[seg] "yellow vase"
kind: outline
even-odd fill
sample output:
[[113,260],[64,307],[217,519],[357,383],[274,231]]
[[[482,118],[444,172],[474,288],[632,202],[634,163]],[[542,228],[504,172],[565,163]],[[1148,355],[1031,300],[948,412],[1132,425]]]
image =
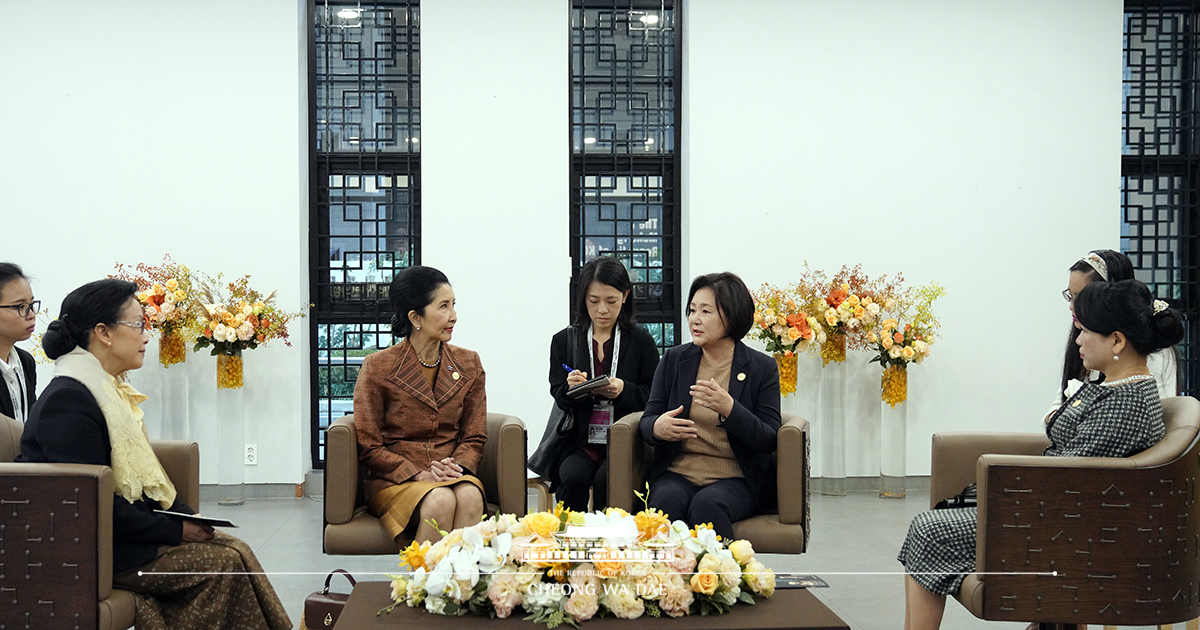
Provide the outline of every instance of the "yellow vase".
[[185,362],[186,358],[186,345],[183,336],[175,332],[168,332],[164,331],[160,337],[159,352],[159,358],[160,364],[166,367],[176,364]]
[[820,350],[823,365],[827,365],[832,362],[840,363],[846,361],[846,334],[834,333],[827,336],[826,343],[822,344]]
[[795,353],[791,353],[790,356],[783,353],[774,353],[774,357],[778,367],[780,391],[782,396],[786,396],[796,391],[797,379],[797,366],[798,358]]
[[887,403],[894,408],[897,404],[904,403],[907,399],[907,372],[906,367],[898,365],[889,365],[883,372],[881,381],[882,391],[881,398],[883,402]]
[[217,357],[217,383],[218,389],[239,389],[243,387],[243,357],[239,354],[219,354]]

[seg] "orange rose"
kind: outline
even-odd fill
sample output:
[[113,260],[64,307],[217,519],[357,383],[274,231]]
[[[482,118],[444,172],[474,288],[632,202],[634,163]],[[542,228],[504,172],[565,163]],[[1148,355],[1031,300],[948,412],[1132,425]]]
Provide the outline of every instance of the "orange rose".
[[903,333],[897,331],[893,334],[892,338],[895,343],[903,343],[904,339]]
[[606,578],[610,578],[618,576],[624,565],[623,561],[619,558],[617,553],[611,550],[604,550],[595,554],[592,558],[593,565],[600,576]]
[[712,595],[715,591],[719,582],[718,576],[711,572],[703,571],[705,572],[699,572],[693,575],[690,581],[691,589],[694,592],[706,595]]
[[825,299],[826,303],[831,307],[836,308],[841,305],[842,302],[846,300],[848,293],[846,290],[838,289],[831,292]]
[[259,325],[259,321],[257,317],[252,314],[246,315],[245,321],[250,323],[251,325],[256,327]]
[[532,533],[543,539],[551,539],[554,534],[559,531],[561,523],[560,519],[548,512],[537,512],[524,516],[522,520]]
[[798,327],[802,323],[806,323],[807,315],[802,312],[797,314],[787,315],[786,320],[787,324],[792,327]]

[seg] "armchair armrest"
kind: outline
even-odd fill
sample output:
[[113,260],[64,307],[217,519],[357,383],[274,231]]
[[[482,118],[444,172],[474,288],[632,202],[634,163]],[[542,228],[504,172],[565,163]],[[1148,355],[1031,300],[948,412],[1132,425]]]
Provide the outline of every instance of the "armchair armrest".
[[609,444],[609,474],[608,501],[610,506],[621,508],[631,513],[635,512],[635,491],[643,491],[646,483],[645,460],[647,448],[637,429],[643,413],[639,411],[628,414],[611,426],[608,434]]
[[806,536],[808,531],[807,520],[809,501],[809,444],[809,422],[798,416],[785,413],[777,439],[777,477],[779,522],[787,524],[805,524]]
[[176,488],[178,499],[195,510],[199,510],[199,491],[200,481],[199,470],[200,460],[198,444],[196,442],[179,440],[155,440],[150,443],[162,466]]
[[976,474],[976,464],[981,455],[991,453],[1039,456],[1050,443],[1045,434],[1027,433],[950,432],[933,434],[932,441],[930,508],[940,501],[958,494],[967,485],[978,480]]
[[526,428],[522,421],[514,416],[497,413],[487,413],[488,437],[478,473],[489,498],[497,503],[501,514],[511,513],[519,517],[525,514],[527,509],[526,480]]
[[359,500],[360,483],[356,433],[353,414],[349,414],[333,422],[326,430],[326,466],[324,476],[324,517],[327,524],[345,524],[351,520]]

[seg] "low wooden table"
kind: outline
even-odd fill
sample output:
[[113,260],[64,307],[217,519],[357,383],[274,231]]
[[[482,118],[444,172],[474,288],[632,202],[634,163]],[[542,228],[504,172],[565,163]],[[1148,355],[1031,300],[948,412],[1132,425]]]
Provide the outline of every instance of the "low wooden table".
[[[628,630],[648,628],[655,630],[849,630],[849,626],[806,589],[779,589],[771,598],[758,600],[756,605],[737,604],[731,613],[722,615],[649,618],[645,616],[633,621],[613,618],[595,618],[581,625],[581,630]],[[422,608],[410,608],[402,604],[386,615],[377,616],[377,612],[390,604],[390,582],[359,582],[352,592],[346,605],[335,626],[334,630],[377,630],[389,628],[421,628],[429,630],[470,630],[492,624],[501,624],[510,629],[520,626],[532,629],[535,625],[522,619],[525,614],[518,608],[509,619],[493,619],[468,615],[462,617],[435,615]]]

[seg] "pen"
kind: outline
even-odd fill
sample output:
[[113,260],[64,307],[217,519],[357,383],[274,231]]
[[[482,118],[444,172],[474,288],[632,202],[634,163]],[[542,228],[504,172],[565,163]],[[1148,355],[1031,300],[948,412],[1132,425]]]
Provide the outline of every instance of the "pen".
[[561,366],[569,372],[571,372],[576,371],[565,363]]

